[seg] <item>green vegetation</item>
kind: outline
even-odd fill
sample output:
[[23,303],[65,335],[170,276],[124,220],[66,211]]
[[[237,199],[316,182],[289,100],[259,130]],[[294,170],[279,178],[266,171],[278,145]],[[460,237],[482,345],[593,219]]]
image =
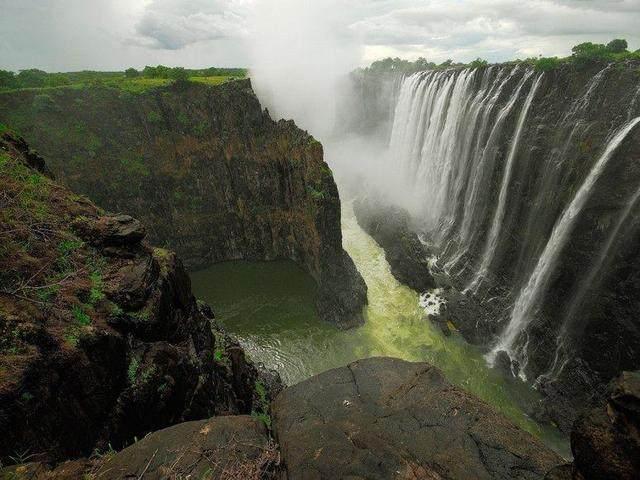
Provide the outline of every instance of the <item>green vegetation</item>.
[[89,295],[89,302],[91,305],[95,305],[106,297],[102,290],[103,288],[103,283],[102,276],[99,271],[95,271],[90,274],[90,278],[92,285]]
[[[164,86],[175,81],[195,81],[212,85],[217,85],[233,79],[243,78],[247,77],[247,70],[242,68],[225,68],[187,69],[180,67],[170,67],[159,65],[155,67],[147,66],[141,72],[133,68],[129,68],[123,72],[104,72],[88,71],[61,73],[50,73],[35,69],[23,70],[17,73],[0,69],[0,91],[6,91],[20,89],[44,89],[67,88],[106,87],[117,88],[130,93],[139,93],[155,87]],[[46,108],[50,106],[46,98],[41,98],[36,105],[40,108]]]
[[21,330],[19,325],[15,325],[10,328],[9,325],[5,325],[6,331],[0,335],[0,353],[10,355],[15,355],[19,354],[24,350],[23,333]]
[[544,72],[553,70],[559,66],[561,62],[557,57],[542,57],[535,61],[534,65],[534,69],[540,72]]
[[468,65],[472,68],[479,68],[488,66],[488,61],[480,58],[477,58],[477,59],[473,61]]
[[124,171],[128,174],[134,176],[139,176],[146,177],[150,175],[150,171],[143,157],[139,155],[131,154],[124,158],[120,158],[120,165],[124,167]]
[[60,242],[58,246],[58,250],[62,257],[68,257],[72,253],[77,250],[81,248],[85,244],[81,240],[73,239],[65,239]]
[[80,329],[74,326],[71,326],[66,329],[64,337],[65,340],[70,346],[75,347],[78,345],[80,338]]
[[224,348],[217,348],[214,353],[214,360],[219,363],[222,363],[223,361],[224,352],[225,352]]
[[[563,64],[572,64],[579,67],[586,66],[595,62],[618,62],[635,59],[640,61],[640,49],[633,52],[628,51],[628,42],[624,39],[615,39],[606,44],[598,44],[587,42],[572,47],[572,55],[564,58],[548,57],[529,58],[524,60],[517,60],[513,63],[529,63],[538,71],[543,72],[553,70]],[[457,63],[450,60],[437,64],[421,57],[414,62],[397,58],[388,58],[374,62],[371,66],[363,70],[365,73],[374,74],[397,72],[405,74],[410,74],[420,71],[442,69],[453,67],[481,68],[489,65],[488,61],[478,58],[469,63]]]
[[149,320],[150,318],[150,312],[144,309],[137,312],[135,312],[129,313],[129,316],[141,322],[145,322]]
[[75,304],[72,308],[72,314],[78,326],[85,327],[91,325],[91,319],[89,315],[85,311],[83,307]]
[[251,416],[256,419],[262,422],[266,427],[270,429],[272,424],[272,420],[269,414],[269,409],[270,405],[268,400],[266,387],[261,382],[257,381],[255,383],[255,391],[258,397],[255,407],[252,411]]
[[134,357],[135,358],[132,358],[127,371],[127,376],[130,384],[134,384],[136,380],[138,371],[140,366],[140,360]]
[[307,190],[310,196],[315,200],[322,200],[325,198],[325,194],[323,191],[315,189],[315,188],[311,186],[307,186]]

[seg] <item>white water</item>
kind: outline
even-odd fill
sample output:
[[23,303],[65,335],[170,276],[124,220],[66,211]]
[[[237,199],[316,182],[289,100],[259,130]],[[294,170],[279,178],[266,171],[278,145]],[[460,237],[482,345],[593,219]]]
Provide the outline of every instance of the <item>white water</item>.
[[577,291],[572,300],[569,308],[566,314],[561,328],[556,338],[556,350],[553,363],[549,371],[539,377],[537,381],[543,378],[554,379],[558,377],[569,360],[566,341],[570,325],[571,325],[578,310],[582,305],[585,296],[596,280],[596,277],[602,272],[606,262],[617,239],[621,229],[626,225],[630,215],[640,199],[640,187],[633,195],[613,228],[610,232],[605,243],[600,252],[597,259],[590,269],[588,274],[581,280]]
[[627,136],[640,121],[639,116],[625,125],[613,136],[602,155],[596,163],[573,199],[556,224],[544,250],[539,259],[535,269],[525,287],[521,290],[514,306],[510,321],[500,337],[498,342],[487,358],[492,362],[499,351],[506,351],[512,359],[517,360],[522,366],[521,373],[523,377],[526,364],[526,348],[516,348],[516,343],[533,319],[533,313],[546,289],[549,279],[555,268],[558,257],[565,245],[577,218],[587,201],[594,185],[600,176],[612,155]]
[[506,163],[498,201],[498,206],[494,215],[491,228],[482,257],[482,262],[468,289],[475,292],[488,271],[490,265],[495,255],[496,248],[506,209],[507,195],[511,180],[514,161],[519,147],[521,134],[532,103],[541,81],[543,75],[539,75],[535,81],[527,97],[519,117],[516,132],[511,143],[509,154]]
[[[591,130],[602,106],[601,87],[613,71],[610,64],[593,76],[564,111],[548,113],[535,106],[545,78],[522,66],[498,66],[476,70],[469,69],[421,72],[404,79],[398,93],[387,161],[396,168],[393,177],[405,199],[394,199],[401,205],[409,209],[426,233],[424,240],[438,257],[433,268],[449,275],[453,284],[483,304],[489,303],[480,295],[491,291],[480,288],[492,274],[505,274],[510,284],[502,285],[491,282],[491,287],[505,288],[497,297],[507,302],[511,293],[516,297],[512,308],[504,306],[506,326],[486,359],[492,364],[498,351],[504,350],[519,364],[521,377],[525,378],[529,340],[527,332],[541,301],[545,298],[552,274],[560,268],[559,258],[595,186],[613,154],[638,122],[637,118],[616,129],[596,151],[597,157],[590,153],[592,139],[598,139],[598,133]],[[588,290],[611,253],[617,235],[637,198],[633,197],[626,212],[621,212],[620,222],[595,258],[587,276],[576,280],[576,295],[564,303],[573,316],[571,300],[580,305],[583,285]],[[558,346],[553,367],[556,371],[566,363],[564,352],[568,326],[557,326]],[[577,163],[586,161],[591,168],[582,184],[574,185]],[[622,111],[623,118],[633,111],[637,95],[634,87]],[[575,188],[566,204],[553,203],[567,188]],[[537,150],[524,152],[525,133]],[[540,146],[538,132],[551,144]],[[515,258],[512,266],[504,265],[505,258]],[[522,194],[522,203],[513,196]],[[502,249],[512,249],[503,257]],[[548,117],[558,119],[546,124]]]
[[473,224],[472,220],[480,191],[482,177],[487,168],[492,168],[496,153],[495,142],[502,133],[506,118],[517,102],[522,86],[530,73],[523,77],[515,91],[496,116],[494,110],[504,91],[504,87],[519,71],[518,67],[506,69],[485,69],[478,89],[472,88],[480,71],[468,69],[417,73],[406,79],[402,87],[395,112],[390,144],[391,158],[400,165],[399,173],[410,192],[410,201],[403,205],[424,221],[429,230],[442,233],[453,225],[457,215],[456,206],[460,197],[466,194],[463,224],[466,238],[470,236]]

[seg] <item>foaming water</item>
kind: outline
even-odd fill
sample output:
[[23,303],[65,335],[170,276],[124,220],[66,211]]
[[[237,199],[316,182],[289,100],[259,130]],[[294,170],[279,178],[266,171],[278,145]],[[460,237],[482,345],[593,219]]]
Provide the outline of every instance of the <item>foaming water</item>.
[[253,263],[234,262],[216,265],[209,269],[192,274],[193,288],[198,297],[212,304],[219,319],[228,331],[237,337],[252,359],[278,371],[287,384],[293,384],[326,370],[344,365],[355,360],[375,356],[396,357],[411,361],[426,361],[442,369],[449,380],[482,398],[526,430],[540,437],[550,446],[566,456],[568,452],[566,440],[555,430],[541,427],[525,415],[523,406],[532,405],[538,398],[535,392],[520,382],[508,382],[497,372],[488,368],[479,350],[465,342],[456,334],[446,338],[427,318],[418,293],[399,283],[392,275],[383,250],[358,226],[350,205],[345,205],[343,216],[344,246],[353,259],[367,284],[369,301],[365,326],[349,331],[340,331],[320,321],[315,314],[313,304],[314,282],[291,262]]

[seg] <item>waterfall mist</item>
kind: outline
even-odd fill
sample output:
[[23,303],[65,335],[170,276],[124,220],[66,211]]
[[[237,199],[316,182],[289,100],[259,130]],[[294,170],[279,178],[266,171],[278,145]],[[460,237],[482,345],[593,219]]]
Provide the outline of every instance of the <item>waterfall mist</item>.
[[[369,135],[352,128],[357,121],[353,112],[361,107],[363,98],[358,98],[354,85],[353,72],[362,64],[363,52],[362,44],[349,26],[350,1],[346,0],[329,0],[321,2],[301,2],[294,0],[259,0],[249,22],[251,32],[248,46],[251,56],[250,72],[254,89],[263,104],[275,119],[292,119],[323,143],[326,161],[331,166],[344,199],[356,191],[362,192],[363,184],[384,190],[389,198],[403,204],[409,202],[405,187],[396,175],[397,169],[388,159],[388,133]],[[382,89],[384,103],[393,104],[393,89]]]
[[322,141],[332,133],[337,106],[342,97],[340,86],[348,73],[359,65],[360,57],[360,48],[348,29],[345,20],[341,16],[343,0],[329,0],[321,2],[302,2],[294,0],[259,0],[249,21],[251,34],[249,45],[251,60],[250,70],[254,88],[261,101],[270,111],[275,118],[294,119],[297,124]]

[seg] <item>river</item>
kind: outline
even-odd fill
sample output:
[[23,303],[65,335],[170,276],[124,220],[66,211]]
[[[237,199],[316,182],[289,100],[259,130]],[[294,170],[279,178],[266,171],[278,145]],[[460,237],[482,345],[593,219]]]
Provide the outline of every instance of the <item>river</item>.
[[344,365],[354,360],[375,356],[396,357],[411,361],[426,361],[440,368],[450,381],[473,393],[495,407],[521,427],[539,437],[562,455],[569,456],[567,440],[555,429],[537,424],[526,415],[523,408],[538,400],[537,393],[518,380],[509,381],[487,366],[480,350],[468,344],[457,334],[446,338],[438,328],[428,320],[419,304],[419,294],[398,282],[392,275],[383,251],[368,234],[359,227],[349,203],[344,205],[342,222],[344,247],[351,256],[367,284],[369,304],[366,310],[366,323],[363,327],[343,332],[320,321],[315,313],[313,300],[315,288],[314,281],[292,262],[282,261],[264,263],[228,262],[192,274],[193,289],[197,297],[211,304],[218,319],[230,334],[235,335],[253,360],[278,371],[286,384],[294,384],[323,371]]

